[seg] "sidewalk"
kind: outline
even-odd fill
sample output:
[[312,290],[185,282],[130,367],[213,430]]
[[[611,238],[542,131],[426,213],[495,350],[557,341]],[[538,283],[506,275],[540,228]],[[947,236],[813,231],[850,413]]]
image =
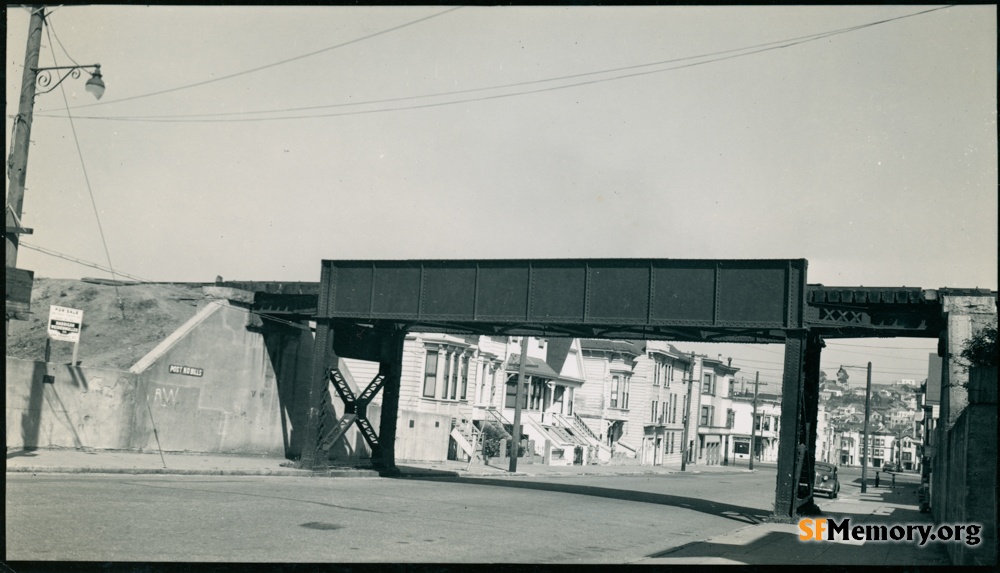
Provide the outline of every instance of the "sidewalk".
[[[142,453],[125,451],[61,449],[39,449],[27,451],[8,451],[6,455],[6,471],[16,473],[93,473],[116,474],[232,475],[262,476],[333,477],[379,477],[379,472],[369,467],[330,467],[319,470],[296,469],[294,462],[278,457],[172,453]],[[478,476],[499,477],[555,477],[601,475],[639,475],[679,473],[678,467],[644,466],[633,464],[574,466],[551,466],[519,460],[516,473],[510,473],[508,460],[491,460],[489,465],[450,461],[434,462],[397,462],[401,477],[474,477]],[[686,473],[721,472],[748,472],[747,467],[689,465]]]
[[[671,549],[639,563],[645,564],[702,565],[723,565],[727,564],[764,565],[880,566],[951,566],[944,542],[928,542],[922,548],[917,542],[899,541],[803,541],[798,537],[803,533],[796,518],[794,523],[764,523],[748,526],[717,537]],[[908,485],[890,489],[870,489],[862,495],[859,487],[845,487],[837,499],[816,498],[816,502],[823,514],[812,519],[832,518],[839,523],[845,518],[850,518],[850,526],[863,525],[934,525],[933,518],[928,514],[920,513],[916,486]]]

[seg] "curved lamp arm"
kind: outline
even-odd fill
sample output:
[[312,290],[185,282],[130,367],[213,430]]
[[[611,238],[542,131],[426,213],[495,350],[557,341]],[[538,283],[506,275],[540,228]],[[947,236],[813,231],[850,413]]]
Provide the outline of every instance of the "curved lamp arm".
[[[39,88],[43,88],[36,94],[42,94],[51,92],[69,77],[79,78],[81,74],[81,70],[86,70],[93,76],[86,82],[85,89],[94,95],[99,100],[104,93],[105,87],[100,70],[100,64],[94,64],[92,65],[47,67],[34,69],[37,77],[36,81]],[[58,72],[62,70],[66,70],[59,79],[53,83],[53,70]],[[88,68],[93,68],[93,72],[88,71]]]

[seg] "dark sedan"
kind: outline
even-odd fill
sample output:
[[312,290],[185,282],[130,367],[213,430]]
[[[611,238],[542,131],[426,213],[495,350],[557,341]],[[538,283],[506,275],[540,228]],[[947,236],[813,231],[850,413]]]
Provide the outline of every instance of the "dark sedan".
[[822,462],[815,462],[815,474],[814,493],[823,493],[827,495],[831,498],[836,498],[840,490],[840,486],[837,474],[837,469],[834,465]]

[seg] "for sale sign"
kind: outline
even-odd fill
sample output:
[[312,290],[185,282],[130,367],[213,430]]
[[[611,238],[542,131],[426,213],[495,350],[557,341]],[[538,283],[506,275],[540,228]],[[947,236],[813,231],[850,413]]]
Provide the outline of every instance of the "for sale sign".
[[51,339],[56,340],[74,342],[79,342],[82,325],[83,310],[51,305],[50,308],[48,335]]

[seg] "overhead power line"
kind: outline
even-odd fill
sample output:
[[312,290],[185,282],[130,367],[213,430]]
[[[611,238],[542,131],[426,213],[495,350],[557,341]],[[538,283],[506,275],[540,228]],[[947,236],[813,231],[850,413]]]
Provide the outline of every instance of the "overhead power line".
[[[277,121],[358,115],[430,108],[521,96],[553,91],[677,70],[761,53],[793,46],[859,30],[952,7],[949,5],[906,15],[796,38],[765,43],[748,47],[674,59],[544,79],[485,87],[392,98],[304,107],[207,114],[156,115],[142,116],[78,116],[82,119],[162,123],[223,123]],[[270,117],[252,117],[224,118],[231,115],[270,114],[391,103],[488,91],[546,83],[662,65],[695,59],[709,58],[723,54],[728,55],[666,68],[622,74],[608,78],[601,78],[535,89],[456,100],[379,109]],[[44,117],[60,117],[47,113]]]
[[[107,272],[113,272],[109,268],[94,262],[84,260],[56,251],[21,241],[20,246],[51,256],[65,260],[87,267]],[[246,308],[233,306],[231,307],[267,320],[305,330],[311,329],[299,323],[279,318]],[[123,277],[143,284],[155,284],[167,290],[171,290],[180,294],[189,294],[188,292],[161,282],[153,281],[120,271],[116,271],[118,277]],[[222,305],[222,303],[211,299],[210,303]]]
[[[63,99],[73,138],[80,161],[86,187],[90,198],[102,243],[113,280],[115,273],[105,235],[96,203],[86,164],[73,119],[65,89],[65,85],[60,85],[60,91]],[[124,320],[125,316],[124,306],[116,283],[115,289],[118,305]],[[55,31],[51,24],[44,27],[51,43]],[[54,51],[52,55],[54,64],[58,66]],[[55,37],[62,48],[62,43]],[[70,61],[76,62],[71,56]]]
[[[282,65],[357,43],[411,26],[424,21],[441,16],[459,9],[464,6],[458,6],[437,13],[368,35],[287,59],[214,78],[163,90],[129,97],[82,105],[73,107],[76,109],[106,105],[150,97],[176,92],[226,80],[264,70]],[[48,111],[43,109],[40,113]]]
[[924,350],[917,348],[907,348],[890,346],[862,345],[849,344],[831,341],[827,341],[827,344],[832,347],[843,347],[866,348],[886,349],[895,350]]

